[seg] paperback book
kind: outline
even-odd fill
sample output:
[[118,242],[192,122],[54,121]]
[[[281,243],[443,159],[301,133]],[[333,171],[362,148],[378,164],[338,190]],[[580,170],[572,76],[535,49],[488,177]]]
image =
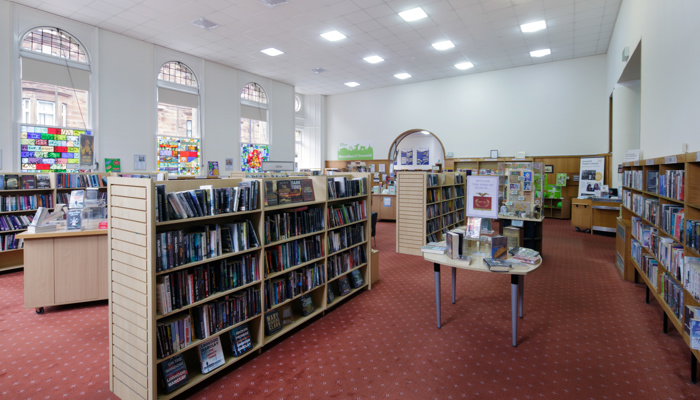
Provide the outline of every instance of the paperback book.
[[342,275],[338,280],[338,285],[339,291],[341,296],[344,296],[350,293],[351,290],[347,275]]
[[188,372],[183,355],[182,354],[178,354],[158,364],[158,369],[160,386],[166,394],[172,392],[185,384],[189,381]]
[[221,366],[225,363],[225,360],[219,335],[202,343],[198,346],[198,350],[201,366],[201,372],[205,374]]
[[265,327],[266,335],[271,335],[280,331],[283,327],[282,322],[280,316],[279,309],[275,309],[264,314],[265,320]]
[[307,316],[314,312],[315,311],[315,307],[312,298],[307,294],[302,294],[299,299],[301,304],[302,315]]
[[364,280],[361,273],[359,269],[353,269],[350,274],[352,287],[356,289],[359,288],[364,285]]
[[484,258],[483,260],[488,269],[493,272],[508,272],[511,268],[510,264],[503,260],[491,258]]
[[314,193],[313,182],[311,179],[302,179],[301,181],[302,195],[303,201],[307,202],[310,201],[315,201],[315,197]]
[[229,334],[233,355],[237,357],[242,355],[248,351],[252,349],[252,340],[248,325],[244,323],[229,331]]
[[425,253],[436,254],[445,254],[447,250],[447,246],[446,246],[445,242],[431,242],[421,247],[421,252]]

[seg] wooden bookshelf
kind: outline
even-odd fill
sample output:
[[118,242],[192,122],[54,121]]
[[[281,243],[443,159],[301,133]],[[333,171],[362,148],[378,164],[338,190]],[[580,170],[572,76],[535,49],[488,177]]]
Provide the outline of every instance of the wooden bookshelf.
[[[696,284],[688,279],[687,272],[677,266],[672,258],[665,257],[666,249],[674,248],[686,257],[700,257],[700,251],[690,240],[687,229],[687,222],[700,220],[700,152],[683,154],[623,163],[623,175],[621,216],[618,220],[617,231],[617,263],[623,262],[621,273],[624,279],[631,277],[635,282],[640,280],[647,285],[647,303],[651,294],[657,300],[664,312],[663,331],[667,332],[669,320],[688,345],[690,336],[685,332],[682,316],[686,314],[685,306],[700,306],[700,302],[689,289]],[[691,349],[691,379],[696,382],[697,361],[700,351]]]
[[[464,224],[466,217],[466,174],[450,172],[436,174],[421,172],[401,171],[397,174],[398,186],[397,195],[396,252],[406,254],[421,255],[421,247],[431,241],[444,241],[443,234],[451,229]],[[432,182],[430,177],[435,177]]]
[[[336,175],[332,177],[321,176],[301,177],[312,180],[315,200],[311,201],[265,206],[265,181],[295,178],[269,178],[263,179],[237,178],[154,182],[149,179],[109,178],[109,233],[108,242],[109,262],[110,390],[122,399],[167,399],[178,395],[279,339],[293,329],[339,304],[362,289],[370,289],[370,221],[367,217],[331,227],[328,217],[329,208],[364,201],[366,214],[370,214],[370,199],[367,190],[357,196],[329,199],[328,179],[340,178]],[[157,282],[162,276],[182,271],[186,273],[207,263],[233,260],[247,256],[255,257],[258,278],[223,292],[211,293],[205,298],[162,315],[158,313]],[[217,224],[251,223],[260,245],[182,265],[158,272],[157,237],[162,233],[174,230],[192,231]],[[168,193],[197,189],[202,185],[210,185],[214,188],[236,187],[241,181],[260,181],[258,206],[251,210],[160,222],[156,221],[157,185],[163,184]],[[259,311],[213,333],[204,339],[193,338],[192,343],[174,353],[159,357],[157,333],[158,323],[173,317],[195,317],[197,307],[205,307],[223,299],[254,291],[253,299],[261,305]],[[304,209],[317,211],[322,219],[321,229],[300,232],[272,239],[266,220],[286,213],[296,215]],[[321,268],[322,276],[312,287],[303,287],[302,292],[271,302],[265,294],[265,287],[312,266]],[[187,366],[189,382],[167,395],[158,384],[158,364],[181,353]],[[304,241],[319,241],[322,252],[291,263],[283,263],[284,269],[272,272],[266,268],[275,249]],[[199,344],[215,336],[220,336],[225,357],[224,365],[206,374],[201,373],[197,350]],[[345,296],[337,295],[333,303],[328,304],[327,289],[342,275],[348,274],[353,270],[360,270],[365,283]],[[279,331],[269,335],[265,333],[264,313],[286,306],[292,305],[293,320]],[[233,356],[228,332],[244,323],[249,326],[253,348],[240,357]],[[327,272],[330,257],[353,251],[364,251],[365,260],[332,277]],[[328,241],[334,232],[349,227],[362,232],[363,238],[342,249],[331,249]],[[302,316],[299,298],[302,293],[310,295],[316,309],[311,314]],[[368,173],[342,174],[347,179],[365,178],[366,186],[370,183]]]

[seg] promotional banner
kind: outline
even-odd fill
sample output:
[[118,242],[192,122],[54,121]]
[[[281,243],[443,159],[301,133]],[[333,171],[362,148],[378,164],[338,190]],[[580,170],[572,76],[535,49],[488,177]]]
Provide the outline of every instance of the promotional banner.
[[425,165],[425,166],[430,165],[429,160],[429,149],[425,148],[426,149],[420,149],[420,148],[416,150],[416,165],[422,166]]
[[499,181],[499,176],[487,176],[471,175],[467,177],[467,216],[471,217],[494,218],[498,218],[498,203]]
[[373,152],[372,141],[356,141],[358,142],[346,143],[339,143],[338,148],[338,160],[358,160],[373,159]]
[[593,158],[581,158],[580,163],[580,172],[578,196],[583,196],[588,195],[593,196],[596,190],[601,190],[604,183],[604,169],[605,157],[595,157]]

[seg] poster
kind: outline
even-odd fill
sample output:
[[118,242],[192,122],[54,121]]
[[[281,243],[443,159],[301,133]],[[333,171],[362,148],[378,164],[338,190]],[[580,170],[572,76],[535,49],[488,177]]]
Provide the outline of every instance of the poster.
[[401,150],[400,153],[400,165],[406,166],[411,165],[413,165],[413,149],[411,148],[412,149]]
[[78,172],[80,163],[80,136],[91,131],[84,131],[25,125],[20,125],[20,142],[21,172]]
[[107,173],[112,172],[121,172],[121,168],[120,159],[118,158],[105,158],[105,170]]
[[430,165],[429,160],[429,149],[417,149],[416,152],[416,165],[423,166],[425,166]]
[[347,143],[339,142],[338,149],[338,160],[360,160],[373,159],[373,145],[372,141],[356,141],[358,142]]
[[225,161],[225,170],[228,171],[233,171],[233,158],[226,158]]
[[211,177],[218,177],[219,175],[219,168],[218,161],[208,161],[208,176]]
[[600,190],[604,182],[604,164],[605,160],[604,157],[595,157],[591,158],[581,158],[580,163],[579,189],[578,196],[593,196],[596,190]]
[[498,218],[498,203],[499,181],[499,176],[489,176],[471,175],[467,177],[467,216],[471,217],[494,218]]
[[269,146],[260,144],[241,144],[241,171],[246,172],[262,172],[262,161],[269,161]]
[[94,136],[87,134],[80,134],[80,165],[85,166],[94,165]]

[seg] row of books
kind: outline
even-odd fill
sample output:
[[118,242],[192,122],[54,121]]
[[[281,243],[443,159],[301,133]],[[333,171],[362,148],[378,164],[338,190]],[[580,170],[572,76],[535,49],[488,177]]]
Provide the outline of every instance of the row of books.
[[441,203],[441,212],[444,214],[453,212],[455,208],[454,205],[454,200],[450,200]]
[[328,199],[336,199],[364,195],[368,195],[368,187],[367,178],[364,177],[360,178],[355,178],[349,179],[344,176],[336,176],[332,177],[328,177],[327,179]]
[[50,189],[51,187],[49,174],[28,174],[24,175],[12,174],[7,174],[3,175],[0,175],[0,190],[35,189]]
[[328,219],[330,228],[333,228],[363,220],[367,218],[366,200],[361,200],[334,206],[328,206]]
[[696,350],[700,350],[700,307],[686,305],[684,315],[684,329],[685,333],[689,336],[689,344],[691,348]]
[[685,288],[688,292],[696,301],[700,301],[700,257],[685,257],[684,264],[685,265],[683,282],[682,282]]
[[684,225],[684,207],[676,204],[663,204],[660,206],[659,217],[659,222],[658,227],[679,241],[683,243]]
[[156,235],[156,265],[157,271],[167,270],[185,264],[219,256],[225,253],[234,253],[251,249],[260,246],[255,230],[250,220],[246,220],[227,224],[216,224],[199,227],[197,231],[187,232],[183,230],[177,230],[161,232]]
[[156,286],[156,301],[158,314],[163,315],[186,306],[203,300],[216,293],[221,293],[260,280],[257,254],[253,253],[224,260],[220,260],[202,265],[189,269],[158,276]]
[[679,320],[683,320],[683,312],[684,308],[683,299],[683,286],[667,273],[662,273],[662,286],[661,288],[664,300],[674,314]]
[[679,243],[668,237],[659,237],[659,250],[657,256],[658,261],[660,262],[669,273],[672,276],[680,282],[682,281],[684,264],[684,253],[683,246]]
[[323,231],[325,226],[323,216],[323,209],[319,207],[303,207],[271,214],[266,214],[264,226],[265,232],[265,245],[297,236],[316,232]]
[[314,236],[298,239],[270,247],[265,248],[265,276],[274,273],[284,271],[302,263],[324,257],[324,252],[321,235],[314,235]]
[[623,186],[629,187],[638,190],[643,190],[643,170],[630,170],[628,171],[624,171],[623,176]]
[[440,211],[440,205],[438,204],[431,204],[426,206],[426,214],[428,218],[433,218],[439,216],[441,212]]
[[657,198],[645,197],[640,194],[633,194],[631,201],[631,207],[632,211],[648,220],[650,222],[654,224],[658,224],[659,205],[659,201]]
[[657,254],[658,250],[658,230],[657,228],[646,223],[640,217],[632,216],[631,221],[632,235],[640,242],[643,247],[647,249],[653,254]]
[[26,228],[31,222],[34,216],[30,215],[0,215],[0,231],[5,231],[22,230]]
[[428,189],[426,192],[426,202],[429,203],[433,203],[437,202],[442,201],[442,192],[438,189]]
[[198,339],[204,339],[223,329],[253,317],[261,313],[261,306],[260,289],[257,287],[249,287],[245,289],[203,305],[195,307],[190,310],[193,318],[194,336]]
[[288,272],[282,276],[274,278],[264,283],[265,295],[265,301],[266,311],[277,305],[309,291],[325,282],[325,268],[323,264],[318,264],[314,264]]
[[357,246],[345,251],[328,257],[327,262],[327,272],[330,280],[331,279],[342,274],[367,262],[367,259],[364,246]]
[[214,188],[210,185],[204,185],[197,189],[168,193],[165,185],[156,185],[156,221],[164,221],[208,216],[241,211],[250,211],[258,208],[259,181],[246,181],[238,183],[238,187]]
[[700,250],[700,220],[686,220],[686,244],[697,251]]
[[106,187],[107,183],[106,178],[97,174],[56,173],[56,184],[57,188],[70,188],[93,187]]
[[327,237],[328,252],[331,253],[337,252],[351,246],[365,241],[365,227],[362,223],[361,224],[353,225],[342,227],[333,231],[328,232]]
[[303,179],[275,180],[264,180],[265,191],[264,202],[265,206],[271,206],[280,205],[303,202],[310,202],[315,201],[315,195],[313,185],[313,180],[307,178]]
[[158,358],[162,358],[175,353],[185,348],[191,344],[193,340],[192,329],[192,320],[189,314],[181,314],[164,320],[158,321],[156,328],[157,340],[157,348]]
[[14,232],[9,234],[4,234],[0,235],[0,251],[19,249],[23,248],[23,239],[16,239]]
[[685,170],[668,170],[663,174],[659,174],[658,194],[667,197],[682,201],[684,200],[684,186]]
[[444,182],[444,175],[434,174],[430,173],[426,175],[426,186],[429,187],[433,187],[438,186],[442,183]]
[[15,211],[35,210],[39,207],[53,208],[53,198],[51,194],[33,194],[31,195],[16,195],[0,196],[0,211],[4,212]]

